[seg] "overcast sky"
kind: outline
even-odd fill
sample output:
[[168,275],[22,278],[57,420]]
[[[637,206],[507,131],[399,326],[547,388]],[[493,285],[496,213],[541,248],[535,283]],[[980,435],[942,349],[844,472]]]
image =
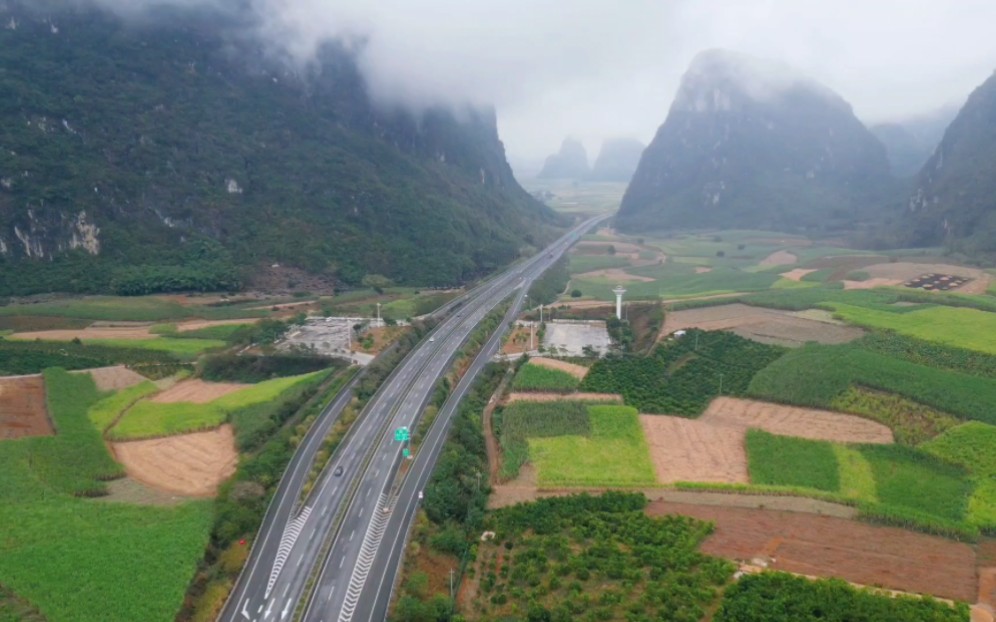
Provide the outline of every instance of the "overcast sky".
[[[959,103],[996,69],[996,0],[283,0],[249,0],[264,17],[264,33],[273,43],[301,59],[307,59],[322,38],[345,33],[369,35],[369,43],[360,62],[372,88],[380,97],[415,103],[491,103],[497,107],[501,134],[511,160],[522,168],[556,150],[566,134],[582,139],[593,160],[603,137],[628,136],[648,142],[664,120],[685,69],[697,51],[718,47],[783,61],[829,86],[851,103],[859,117],[866,122],[897,119],[929,111],[950,103]],[[119,5],[136,5],[163,0],[98,0]],[[224,0],[164,0],[189,3]]]

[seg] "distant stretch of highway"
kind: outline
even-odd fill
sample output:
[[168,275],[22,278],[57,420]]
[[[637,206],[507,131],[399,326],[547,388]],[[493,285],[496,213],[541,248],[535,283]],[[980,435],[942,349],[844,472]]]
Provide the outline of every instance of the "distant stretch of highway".
[[[461,297],[457,303],[447,307],[449,315],[399,364],[367,405],[331,459],[312,491],[302,500],[303,485],[322,441],[350,398],[352,384],[322,413],[290,462],[265,517],[245,567],[220,616],[221,621],[284,621],[298,616],[309,621],[384,620],[404,545],[422,491],[439,454],[454,410],[485,362],[496,352],[503,329],[515,315],[530,284],[552,264],[587,230],[605,217],[587,220],[537,255],[515,265]],[[436,417],[400,487],[393,487],[403,458],[393,432],[401,427],[413,430],[438,381],[449,369],[458,351],[480,322],[498,305],[514,293],[514,303],[501,326],[485,346]]]

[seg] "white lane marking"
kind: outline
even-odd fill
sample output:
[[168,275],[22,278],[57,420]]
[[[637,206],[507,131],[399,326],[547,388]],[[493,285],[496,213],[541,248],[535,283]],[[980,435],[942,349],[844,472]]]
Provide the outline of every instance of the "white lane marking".
[[268,605],[264,614],[264,619],[268,617],[271,614],[274,603],[274,601],[270,600]]
[[360,508],[359,517],[362,517],[364,512],[365,508],[362,507]]
[[288,601],[281,613],[281,620],[283,620],[287,615],[291,607],[292,603]]
[[311,507],[307,506],[302,509],[300,514],[286,526],[279,545],[265,593],[263,598],[269,598],[270,594],[277,579],[301,531],[311,512]]
[[381,493],[379,497],[377,507],[365,533],[359,555],[350,580],[339,616],[339,622],[351,622],[359,597],[370,570],[379,545],[387,525],[388,513],[381,510],[387,507],[387,495]]
[[355,528],[351,533],[349,539],[349,541],[352,541],[355,535]]
[[242,614],[246,619],[250,619],[250,616],[248,610],[248,606],[249,600],[250,599],[246,598],[241,612]]

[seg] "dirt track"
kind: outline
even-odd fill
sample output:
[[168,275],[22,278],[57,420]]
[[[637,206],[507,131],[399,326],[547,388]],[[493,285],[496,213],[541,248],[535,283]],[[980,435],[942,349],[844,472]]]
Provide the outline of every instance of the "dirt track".
[[44,378],[40,375],[0,378],[0,440],[13,439],[30,436],[47,436],[55,433],[47,413]]
[[586,279],[603,279],[621,282],[655,282],[653,278],[631,274],[622,269],[616,268],[604,269],[587,272],[577,275],[577,278]]
[[758,428],[774,434],[845,443],[866,443],[889,444],[894,443],[891,429],[877,422],[857,416],[815,409],[790,406],[752,400],[727,397],[718,397],[711,402],[699,421],[710,424],[746,428]]
[[123,464],[129,476],[149,486],[162,490],[190,496],[212,496],[216,494],[218,486],[234,473],[238,458],[234,443],[234,436],[231,426],[226,424],[215,430],[156,439],[115,443],[110,444],[118,461]]
[[770,568],[814,576],[842,578],[855,583],[972,602],[978,598],[974,551],[968,545],[941,538],[889,527],[881,527],[839,518],[792,512],[673,503],[655,501],[647,508],[650,515],[681,514],[716,523],[716,531],[703,543],[702,552],[737,560],[768,558]]
[[769,255],[758,263],[760,266],[771,267],[785,265],[791,265],[797,263],[798,257],[794,254],[784,250],[779,250]]
[[780,273],[780,276],[790,280],[800,282],[805,275],[818,271],[815,269],[804,269],[798,268],[784,273]]
[[190,379],[178,383],[154,396],[151,401],[159,403],[167,403],[184,402],[201,404],[208,403],[223,396],[245,388],[252,385],[233,383],[220,383],[208,382],[198,379]]
[[[157,334],[151,333],[150,328],[154,325],[149,323],[143,325],[91,326],[81,329],[65,329],[37,331],[16,333],[10,338],[26,340],[32,340],[36,339],[58,341],[70,341],[76,338],[83,340],[118,339],[150,339],[164,336]],[[177,332],[185,332],[220,325],[256,323],[259,319],[234,319],[214,321],[199,320],[177,323]]]

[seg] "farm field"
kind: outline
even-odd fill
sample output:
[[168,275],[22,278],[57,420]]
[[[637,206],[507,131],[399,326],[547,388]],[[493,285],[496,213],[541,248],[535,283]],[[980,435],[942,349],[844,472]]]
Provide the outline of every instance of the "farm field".
[[512,390],[522,392],[529,391],[562,392],[566,393],[576,390],[581,381],[573,374],[542,364],[530,361],[520,368],[512,382]]
[[110,439],[119,441],[158,437],[213,428],[223,423],[230,414],[239,409],[277,399],[280,394],[299,384],[319,382],[330,374],[331,370],[264,381],[205,403],[177,402],[163,403],[145,399],[134,404],[107,433]]
[[78,495],[96,494],[106,488],[101,480],[119,473],[95,428],[89,422],[85,412],[100,396],[89,375],[52,370],[45,373],[51,413],[60,434],[0,442],[0,522],[4,527],[4,551],[0,558],[0,583],[34,605],[46,619],[55,622],[81,620],[173,620],[206,545],[213,510],[207,502],[193,502],[171,507],[141,507],[118,503],[104,503]]
[[975,309],[937,306],[900,313],[892,313],[834,302],[832,306],[836,316],[850,323],[865,327],[887,329],[916,338],[969,350],[975,350],[989,354],[996,354],[996,314]]
[[[211,321],[195,320],[168,325],[147,323],[141,324],[114,325],[110,323],[93,324],[79,329],[62,329],[15,332],[9,338],[26,340],[67,341],[78,339],[85,341],[96,340],[143,340],[152,339],[160,335],[223,339],[229,333],[244,325],[258,322],[253,318]],[[156,330],[163,326],[170,327],[168,331]],[[209,337],[213,330],[216,336]]]
[[835,412],[727,397],[718,397],[712,401],[699,420],[710,424],[759,429],[774,434],[810,439],[848,443],[878,443],[889,444],[893,442],[893,432],[885,425],[861,417]]
[[529,459],[538,470],[538,481],[541,486],[640,486],[655,484],[656,478],[650,460],[648,447],[636,410],[625,406],[603,405],[590,405],[586,408],[591,428],[590,436],[566,435],[528,439]]
[[130,387],[143,382],[147,380],[144,376],[121,365],[90,369],[73,373],[85,373],[89,374],[100,391],[114,391]]
[[680,482],[700,482],[742,484],[749,483],[747,459],[744,443],[744,429],[738,427],[713,424],[705,421],[658,415],[640,415],[640,421],[647,439],[658,482],[664,484]]
[[646,510],[653,516],[680,514],[717,524],[715,530],[702,545],[702,553],[737,560],[766,559],[769,568],[819,577],[839,577],[855,583],[970,602],[977,600],[976,555],[971,546],[940,537],[840,518],[798,512],[652,501]]
[[196,404],[204,404],[209,403],[226,395],[251,387],[253,385],[238,383],[212,382],[206,382],[200,379],[187,379],[175,384],[167,389],[159,393],[149,400],[155,403],[171,403],[184,402]]
[[573,376],[579,380],[583,379],[587,373],[589,368],[582,365],[573,364],[566,361],[544,357],[534,357],[530,359],[530,364],[532,364],[547,368],[565,372]]
[[595,402],[623,402],[622,396],[616,394],[600,393],[575,392],[567,394],[562,393],[530,392],[526,392],[518,393],[514,392],[507,395],[505,399],[505,403],[524,402],[544,402],[568,400],[572,401]]
[[961,418],[996,422],[996,380],[955,371],[913,363],[866,349],[856,343],[835,346],[809,345],[791,351],[756,374],[747,389],[747,394],[756,398],[792,404],[828,408],[854,385],[896,394]]
[[846,343],[859,338],[865,333],[862,329],[844,324],[829,317],[816,319],[810,314],[748,306],[740,303],[674,311],[666,314],[665,322],[660,334],[662,338],[678,330],[693,328],[705,330],[728,330],[743,337],[759,342],[788,346],[798,346],[811,341],[826,344]]
[[[207,297],[163,296],[84,296],[85,297],[59,299],[47,302],[24,304],[12,304],[0,307],[0,316],[41,316],[84,319],[94,321],[126,321],[149,322],[175,321],[196,318],[215,320],[258,317],[268,316],[268,311],[261,309],[248,309],[245,304],[218,304],[222,300]],[[249,303],[259,305],[261,301],[256,300]]]
[[13,377],[0,378],[0,441],[31,436],[46,436],[54,434],[54,430],[48,416],[45,398],[44,378],[40,375],[35,376]]
[[117,460],[123,465],[128,476],[154,488],[183,495],[207,497],[215,495],[219,485],[234,473],[238,457],[235,447],[233,429],[226,423],[215,430],[179,435],[158,439],[111,443],[112,451]]

